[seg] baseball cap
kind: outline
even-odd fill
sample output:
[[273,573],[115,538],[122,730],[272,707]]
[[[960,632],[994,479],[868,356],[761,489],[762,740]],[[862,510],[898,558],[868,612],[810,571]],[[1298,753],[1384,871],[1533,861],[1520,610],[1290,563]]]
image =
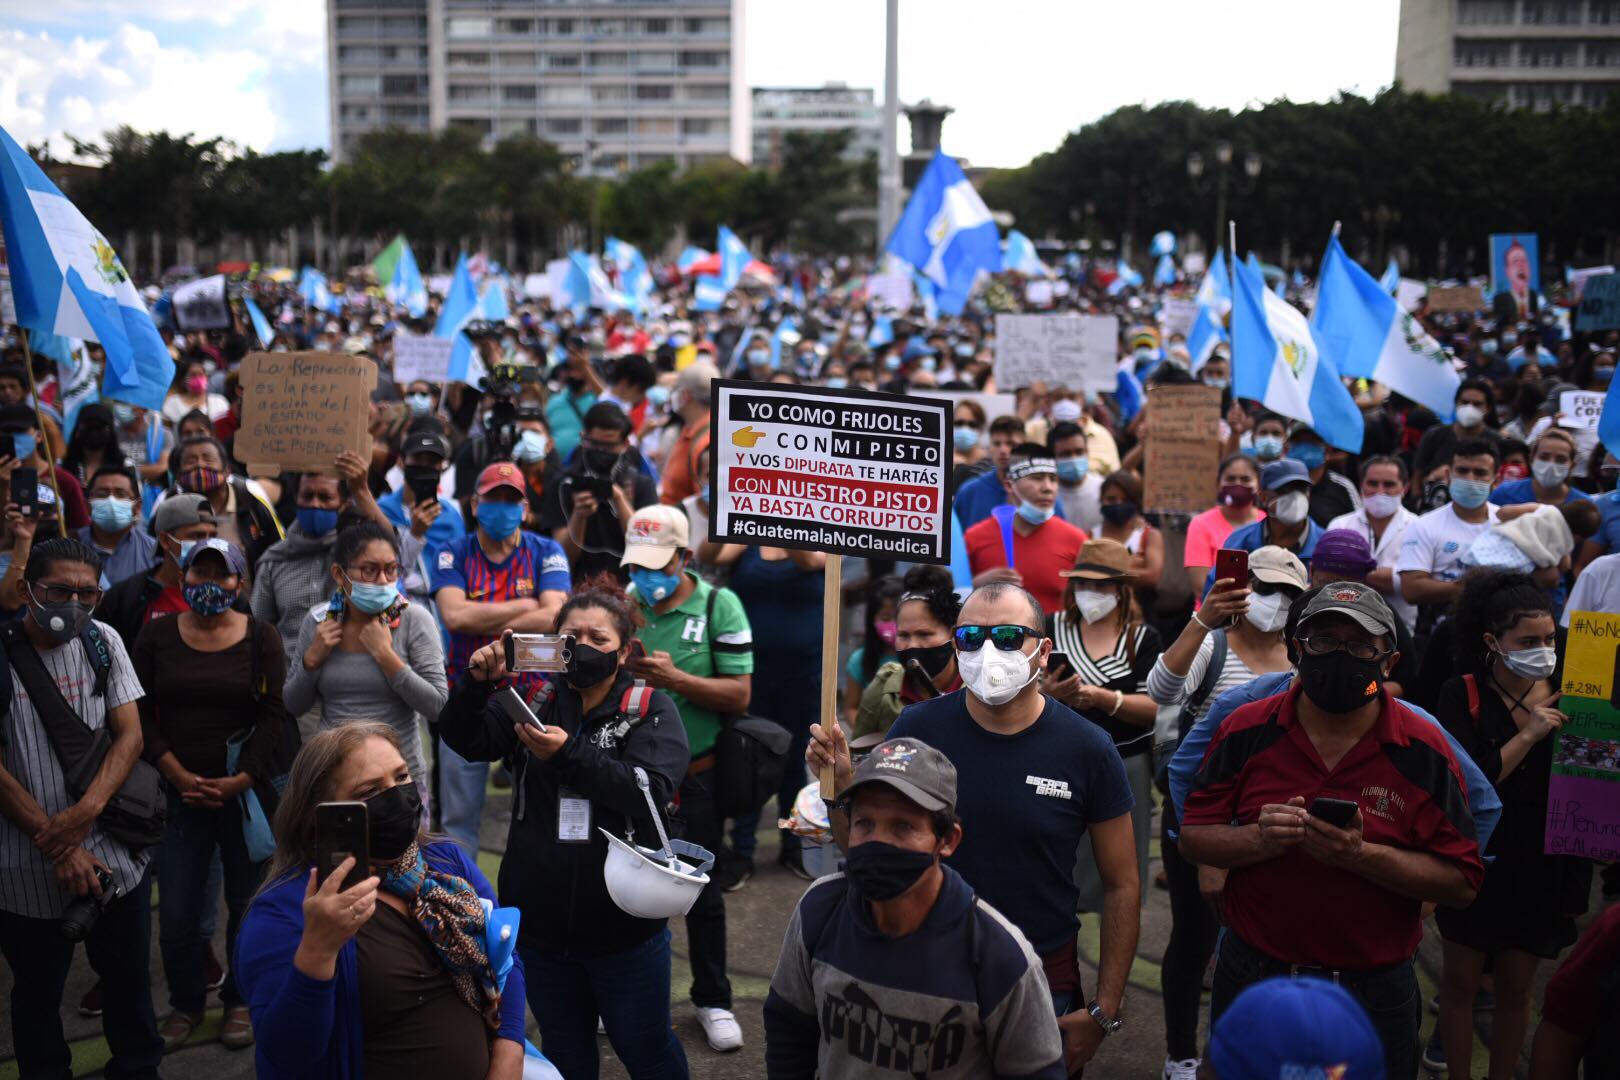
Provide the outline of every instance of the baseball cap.
[[1345,1080],[1382,1080],[1386,1075],[1381,1040],[1360,1004],[1341,986],[1323,979],[1274,977],[1252,985],[1239,994],[1212,1029],[1207,1049],[1208,1063],[1222,1080],[1265,1080],[1293,1076],[1341,1077]]
[[1320,536],[1313,554],[1313,568],[1336,574],[1363,577],[1378,566],[1366,538],[1354,529],[1333,529],[1325,532]]
[[509,487],[522,494],[524,490],[524,480],[522,474],[514,463],[501,461],[490,464],[480,473],[476,487],[477,494],[485,495],[500,487]]
[[1303,463],[1291,458],[1284,458],[1265,464],[1261,471],[1261,490],[1277,492],[1290,484],[1299,483],[1309,487],[1311,482],[1309,472]]
[[1295,586],[1302,591],[1309,588],[1309,575],[1300,559],[1286,549],[1273,545],[1266,545],[1249,553],[1249,570],[1251,575],[1259,581],[1275,584]]
[[1347,616],[1368,632],[1386,637],[1393,643],[1397,635],[1394,615],[1388,605],[1376,590],[1360,582],[1337,582],[1323,587],[1308,602],[1296,621],[1301,629],[1310,620],[1322,614],[1332,613]]
[[916,739],[903,737],[883,741],[855,766],[852,782],[841,796],[846,803],[856,789],[865,784],[885,784],[927,811],[954,810],[956,801],[957,775],[955,767],[943,753]]
[[0,431],[11,432],[22,431],[37,428],[38,420],[33,408],[21,403],[0,406]]
[[683,391],[697,401],[708,403],[711,399],[711,380],[720,378],[720,372],[712,361],[700,358],[694,360],[679,372],[676,379],[675,388]]
[[181,567],[182,571],[190,568],[204,552],[213,551],[222,555],[230,572],[237,575],[245,575],[247,571],[247,563],[242,551],[231,542],[223,538],[215,537],[198,541],[189,551]]
[[402,441],[401,450],[401,457],[419,453],[432,453],[446,460],[450,456],[448,443],[444,436],[431,429],[425,428],[409,432]]
[[1056,422],[1078,422],[1082,414],[1082,406],[1077,402],[1070,399],[1064,399],[1053,403],[1049,410],[1052,420]]
[[625,549],[620,566],[638,566],[648,569],[660,570],[667,566],[676,553],[688,549],[689,525],[684,511],[677,507],[658,504],[642,508],[632,515],[626,528]]
[[154,535],[170,532],[182,527],[216,521],[215,515],[207,496],[195,493],[180,493],[168,497],[155,509],[151,523],[151,530]]

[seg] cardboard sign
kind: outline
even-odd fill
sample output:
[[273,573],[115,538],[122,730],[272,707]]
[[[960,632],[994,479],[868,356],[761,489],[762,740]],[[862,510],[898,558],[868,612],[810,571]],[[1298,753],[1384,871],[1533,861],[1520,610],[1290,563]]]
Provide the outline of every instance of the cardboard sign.
[[1620,328],[1620,274],[1606,274],[1586,279],[1575,318],[1575,329],[1583,331]]
[[224,275],[215,275],[178,285],[173,292],[173,310],[177,326],[184,332],[231,328],[233,324],[227,300]]
[[1434,286],[1428,290],[1428,311],[1436,313],[1460,312],[1469,313],[1485,310],[1486,306],[1481,290],[1476,286]]
[[1185,339],[1197,320],[1199,305],[1195,299],[1172,297],[1164,301],[1159,319],[1166,342],[1172,335],[1179,334]]
[[369,457],[373,441],[368,429],[369,401],[378,379],[377,365],[366,357],[314,352],[269,353],[257,352],[245,356],[239,373],[244,395],[241,426],[235,438],[234,453],[238,461],[290,471],[335,472],[335,459],[347,450]]
[[393,340],[393,380],[403,386],[417,379],[442,385],[447,379],[454,339],[422,335],[396,334]]
[[1117,386],[1118,318],[1111,315],[1001,315],[995,316],[995,343],[994,376],[998,389],[1010,391],[1043,381],[1049,389],[1084,390],[1090,392],[1113,392]]
[[948,401],[893,394],[728,380],[714,380],[711,469],[711,539],[723,542],[770,545],[843,555],[945,564],[950,558],[951,405]]
[[1598,425],[1607,395],[1603,392],[1577,391],[1562,391],[1559,400],[1559,410],[1563,414],[1558,423],[1559,427],[1572,430],[1595,429]]
[[1620,613],[1571,612],[1560,699],[1556,707],[1569,718],[1555,737],[1543,844],[1546,853],[1574,855],[1606,862],[1620,860],[1620,676]]
[[1211,507],[1222,449],[1219,429],[1221,390],[1200,385],[1154,386],[1148,390],[1144,470],[1144,509],[1152,513],[1196,514]]

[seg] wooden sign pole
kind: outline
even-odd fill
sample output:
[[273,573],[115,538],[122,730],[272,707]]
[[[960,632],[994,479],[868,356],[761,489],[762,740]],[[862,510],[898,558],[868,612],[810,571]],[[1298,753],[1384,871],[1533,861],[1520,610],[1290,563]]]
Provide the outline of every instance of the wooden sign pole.
[[[837,675],[841,602],[842,554],[827,554],[824,573],[823,627],[821,665],[821,692],[820,715],[823,729],[831,732],[831,725],[839,724],[838,707],[838,680]],[[830,800],[836,796],[834,766],[828,764],[822,768],[819,779],[821,798]]]

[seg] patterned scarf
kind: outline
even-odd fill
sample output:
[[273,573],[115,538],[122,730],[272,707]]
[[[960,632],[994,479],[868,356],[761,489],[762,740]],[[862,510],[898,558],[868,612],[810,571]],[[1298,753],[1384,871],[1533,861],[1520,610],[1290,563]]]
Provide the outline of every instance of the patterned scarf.
[[382,874],[380,888],[406,901],[408,909],[428,937],[463,1001],[482,1015],[491,1030],[499,1029],[501,996],[486,949],[486,916],[475,889],[463,878],[428,867],[414,840],[401,858]]

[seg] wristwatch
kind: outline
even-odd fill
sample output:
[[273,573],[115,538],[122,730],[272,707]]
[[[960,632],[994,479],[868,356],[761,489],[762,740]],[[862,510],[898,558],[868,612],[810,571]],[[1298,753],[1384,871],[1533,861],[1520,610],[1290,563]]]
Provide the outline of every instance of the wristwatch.
[[1105,1036],[1114,1034],[1123,1026],[1124,1020],[1119,1017],[1110,1017],[1104,1013],[1098,1001],[1093,1001],[1087,1006],[1087,1011],[1100,1028]]

